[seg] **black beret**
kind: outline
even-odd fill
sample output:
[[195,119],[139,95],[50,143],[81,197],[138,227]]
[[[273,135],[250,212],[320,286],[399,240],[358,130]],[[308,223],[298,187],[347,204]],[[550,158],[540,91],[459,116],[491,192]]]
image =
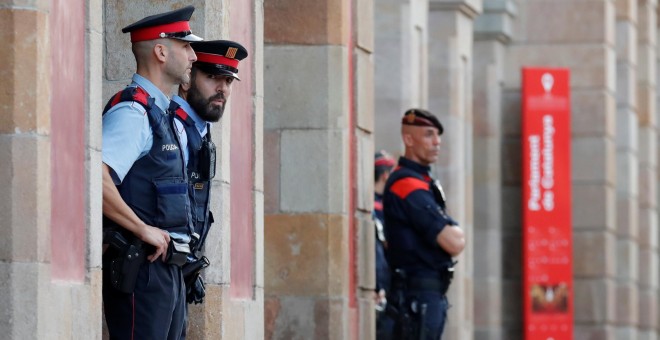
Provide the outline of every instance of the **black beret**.
[[249,52],[240,44],[236,42],[227,40],[216,40],[212,41],[207,41],[190,43],[197,56],[197,60],[193,65],[204,72],[209,74],[230,76],[240,80],[237,74],[238,70],[239,61],[247,57]]
[[146,17],[132,24],[127,26],[122,29],[122,33],[131,33],[131,42],[135,42],[151,40],[162,38],[170,38],[193,42],[204,40],[192,33],[189,24],[190,18],[195,9],[194,6],[187,6],[183,8],[167,12]]
[[423,109],[410,109],[406,111],[402,119],[402,125],[425,126],[436,127],[438,130],[438,134],[442,135],[444,130],[442,125],[437,118],[433,114],[428,111]]

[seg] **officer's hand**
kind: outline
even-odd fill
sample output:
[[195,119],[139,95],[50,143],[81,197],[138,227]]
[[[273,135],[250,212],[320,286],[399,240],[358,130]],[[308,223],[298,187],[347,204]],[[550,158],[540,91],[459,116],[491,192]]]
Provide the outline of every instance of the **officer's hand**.
[[145,225],[138,236],[142,241],[155,247],[157,250],[146,258],[151,262],[154,262],[160,255],[165,262],[167,254],[167,250],[170,240],[169,233],[159,228],[154,227],[147,225]]

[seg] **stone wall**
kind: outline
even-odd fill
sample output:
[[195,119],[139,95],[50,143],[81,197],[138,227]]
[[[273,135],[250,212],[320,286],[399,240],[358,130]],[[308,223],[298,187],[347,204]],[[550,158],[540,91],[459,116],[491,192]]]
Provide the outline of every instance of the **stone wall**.
[[370,218],[373,170],[371,132],[373,128],[372,2],[341,0],[279,0],[265,2],[265,90],[264,111],[265,251],[266,339],[344,339],[373,338],[374,314],[371,293],[374,287],[373,260],[373,229]]

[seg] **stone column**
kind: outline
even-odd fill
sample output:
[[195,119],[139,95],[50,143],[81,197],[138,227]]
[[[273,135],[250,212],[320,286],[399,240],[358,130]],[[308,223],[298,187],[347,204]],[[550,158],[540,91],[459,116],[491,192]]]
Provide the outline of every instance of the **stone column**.
[[376,133],[375,140],[376,150],[383,149],[393,154],[398,155],[403,153],[403,148],[400,136],[400,120],[406,110],[415,107],[427,107],[428,103],[428,9],[428,0],[380,0],[375,2],[375,85],[375,95]]
[[473,167],[472,163],[473,145],[472,91],[473,37],[473,20],[481,12],[481,0],[430,0],[429,5],[429,110],[438,116],[445,128],[441,148],[441,157],[433,169],[445,188],[449,212],[459,223],[465,231],[468,244],[462,254],[457,258],[458,262],[456,273],[448,294],[448,298],[453,306],[448,313],[449,320],[444,335],[447,339],[473,339],[473,258],[472,253],[475,246],[472,230],[473,222]]
[[512,27],[517,8],[513,1],[505,1],[483,0],[483,14],[476,18],[474,25],[475,34],[474,51],[473,91],[474,99],[474,151],[473,155],[474,167],[474,230],[473,242],[474,256],[474,329],[475,339],[512,339],[504,331],[502,323],[505,315],[503,308],[505,304],[503,300],[503,259],[508,256],[509,249],[503,250],[502,215],[503,211],[502,188],[502,150],[503,136],[501,116],[506,47],[512,36]]
[[[100,181],[100,165],[91,164],[100,158],[98,150],[100,120],[91,119],[90,108],[99,104],[100,88],[94,83],[97,78],[89,73],[100,70],[99,19],[90,12],[100,13],[100,2],[79,0],[54,1],[5,1],[0,7],[0,18],[5,24],[1,35],[7,46],[0,55],[3,80],[0,92],[0,184],[0,265],[0,328],[3,338],[24,339],[101,337],[100,266]],[[64,99],[61,89],[71,90]],[[72,19],[74,24],[68,23],[64,18]]]
[[[35,339],[46,337],[47,333],[41,318],[44,314],[39,308],[44,302],[44,296],[39,293],[50,284],[50,268],[49,264],[51,172],[50,149],[50,57],[48,1],[36,1],[30,5],[20,1],[10,1],[0,7],[0,17],[5,26],[1,34],[7,48],[0,55],[3,79],[0,94],[0,164],[0,187],[0,219],[3,225],[0,236],[0,297],[3,307],[0,313],[0,328],[8,338]],[[26,36],[34,37],[28,40]]]
[[656,82],[657,4],[657,0],[638,0],[638,18],[637,91],[639,122],[638,142],[639,146],[639,257],[639,339],[657,339],[658,299],[659,276],[658,246],[657,183],[656,179],[657,165],[657,157]]
[[[361,277],[362,270],[373,270],[373,260],[363,259],[364,263],[356,266],[361,251],[373,251],[372,228],[364,215],[371,207],[370,186],[373,152],[369,139],[371,116],[368,99],[371,92],[369,79],[371,40],[368,26],[352,19],[369,12],[370,1],[363,3],[346,0],[265,0],[265,20],[264,76],[265,82],[264,112],[265,248],[265,279],[266,339],[354,339],[370,331],[359,325],[366,321],[373,328],[373,321],[359,318],[371,318],[364,308],[372,308],[363,294],[373,286],[373,276]],[[366,164],[356,165],[357,156],[365,160]],[[356,196],[355,189],[368,193]],[[365,245],[371,248],[367,250],[355,249]]]
[[639,321],[639,291],[637,286],[639,250],[638,239],[638,162],[637,69],[637,0],[616,0],[616,42],[617,64],[616,100],[617,104],[616,119],[616,217],[617,226],[616,297],[617,304],[616,313],[617,337],[633,340],[637,338],[637,325]]
[[[616,249],[615,132],[616,103],[614,93],[616,84],[615,19],[614,1],[606,0],[580,1],[549,1],[532,0],[519,2],[521,16],[527,19],[516,22],[516,36],[510,48],[506,85],[518,98],[520,89],[520,67],[528,66],[565,67],[571,70],[572,132],[572,176],[574,304],[574,334],[576,338],[615,339],[614,324],[616,304],[615,257]],[[519,133],[519,114],[512,111],[510,116],[515,133]],[[512,96],[510,106],[520,107],[520,100]],[[517,163],[515,171],[520,171]]]
[[375,227],[372,219],[374,183],[374,80],[374,7],[376,0],[351,0],[351,32],[352,41],[349,45],[352,61],[352,68],[353,79],[349,79],[350,96],[352,101],[350,117],[349,132],[353,136],[348,148],[353,148],[352,155],[351,177],[353,184],[349,186],[357,190],[349,193],[354,198],[349,211],[355,218],[353,230],[357,241],[353,251],[357,265],[356,278],[357,318],[352,317],[353,327],[357,321],[358,339],[375,339],[375,312],[373,296],[376,287],[375,272]]

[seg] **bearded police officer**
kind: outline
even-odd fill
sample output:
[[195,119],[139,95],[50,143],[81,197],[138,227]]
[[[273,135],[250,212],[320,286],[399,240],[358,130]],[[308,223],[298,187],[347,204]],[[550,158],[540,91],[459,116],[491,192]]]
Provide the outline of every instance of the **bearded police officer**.
[[392,273],[392,284],[388,296],[388,315],[395,320],[393,339],[439,339],[443,331],[448,307],[446,293],[453,275],[453,258],[463,251],[465,244],[464,233],[455,221],[447,215],[443,193],[438,183],[430,175],[430,165],[436,161],[440,150],[440,144],[443,127],[436,117],[426,110],[412,109],[406,112],[402,120],[402,137],[405,147],[405,155],[398,160],[398,165],[390,175],[386,185],[383,199],[386,235],[388,242],[387,257]]
[[147,17],[121,30],[131,35],[132,50],[137,62],[137,70],[133,77],[131,85],[111,98],[104,110],[102,156],[104,235],[103,272],[103,297],[106,321],[111,339],[181,339],[185,325],[185,293],[181,268],[190,252],[189,244],[192,232],[191,209],[188,193],[188,181],[183,155],[173,124],[173,115],[167,113],[171,102],[166,95],[174,85],[189,81],[191,67],[196,58],[189,42],[202,40],[191,33],[189,21],[195,7],[190,6],[177,10]]
[[197,42],[191,44],[197,56],[197,61],[193,64],[190,81],[181,84],[177,95],[173,96],[173,103],[177,104],[175,120],[177,131],[181,137],[182,147],[187,165],[190,185],[189,190],[193,204],[192,214],[195,231],[192,246],[193,254],[184,268],[185,279],[187,288],[187,302],[201,303],[205,294],[203,280],[198,272],[210,263],[201,253],[204,244],[213,220],[213,215],[209,210],[211,181],[215,173],[215,146],[212,141],[210,131],[211,123],[219,121],[223,114],[232,90],[233,80],[240,80],[237,73],[239,61],[247,57],[248,53],[244,47],[236,42],[224,40]]

